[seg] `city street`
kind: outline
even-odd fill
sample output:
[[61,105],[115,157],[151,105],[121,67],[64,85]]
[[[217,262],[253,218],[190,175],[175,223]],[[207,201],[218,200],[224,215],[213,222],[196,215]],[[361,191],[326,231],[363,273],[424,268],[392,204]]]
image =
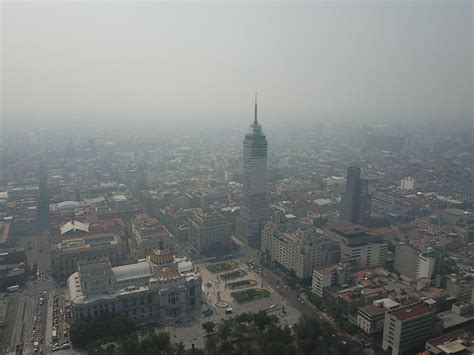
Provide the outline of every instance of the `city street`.
[[[296,309],[302,314],[313,314],[324,323],[329,325],[334,329],[334,333],[341,334],[350,345],[356,348],[362,348],[362,345],[358,339],[338,328],[329,315],[321,311],[308,300],[305,297],[304,293],[300,294],[296,291],[285,285],[285,281],[286,275],[282,272],[278,270],[268,268],[261,265],[262,269],[262,278],[285,299],[290,306]],[[260,258],[259,250],[251,248],[240,243],[239,242],[241,255],[239,259],[248,261],[253,260],[258,266]]]
[[19,238],[18,246],[24,246],[26,250],[28,265],[32,268],[35,263],[38,265],[38,271],[36,275],[31,275],[30,280],[25,284],[24,288],[21,292],[9,294],[2,297],[9,297],[10,301],[6,322],[5,332],[3,337],[5,345],[2,350],[6,354],[15,354],[16,346],[23,343],[23,353],[26,354],[32,353],[35,347],[35,342],[39,343],[36,347],[46,353],[48,340],[45,335],[47,313],[48,309],[48,298],[52,291],[55,289],[56,285],[49,275],[50,264],[49,259],[49,241],[46,233],[37,235]]

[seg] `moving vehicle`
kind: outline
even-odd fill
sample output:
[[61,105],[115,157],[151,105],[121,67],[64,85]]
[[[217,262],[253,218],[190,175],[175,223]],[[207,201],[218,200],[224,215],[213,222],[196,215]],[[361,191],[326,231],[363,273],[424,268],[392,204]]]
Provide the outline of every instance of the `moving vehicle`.
[[225,314],[232,314],[233,312],[232,308],[228,308],[225,310]]
[[20,286],[19,285],[15,285],[13,286],[7,287],[7,292],[11,293],[18,292],[20,290]]

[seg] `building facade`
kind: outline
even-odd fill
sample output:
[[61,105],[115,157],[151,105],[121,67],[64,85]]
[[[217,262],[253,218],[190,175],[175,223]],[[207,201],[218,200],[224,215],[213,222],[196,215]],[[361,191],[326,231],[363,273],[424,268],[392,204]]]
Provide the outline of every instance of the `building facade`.
[[414,280],[416,279],[418,262],[419,252],[416,248],[408,244],[404,243],[400,243],[396,245],[395,257],[394,268],[397,272],[406,277],[410,279]]
[[321,268],[339,262],[341,252],[338,244],[323,237],[311,231],[299,229],[293,233],[282,233],[275,231],[264,234],[264,240],[262,244],[265,245],[265,251],[270,258],[277,262],[289,271],[293,271],[298,279],[310,279],[313,275],[313,270]]
[[418,350],[424,350],[425,342],[433,337],[435,333],[435,319],[433,310],[422,303],[418,303],[397,309],[386,313],[384,321],[382,349],[387,350],[391,350],[393,355],[403,355],[414,354]]
[[53,245],[51,252],[51,269],[54,277],[59,280],[64,280],[77,270],[77,263],[83,261],[90,261],[97,260],[103,257],[107,257],[113,266],[126,264],[128,261],[127,247],[120,233],[104,233],[100,234],[95,234],[72,238],[63,239]]
[[382,191],[377,191],[371,199],[371,212],[378,213],[382,214],[392,212],[395,210],[395,196],[388,192]]
[[371,234],[369,230],[365,227],[348,222],[341,221],[333,224],[323,230],[323,234],[329,239],[339,243],[343,261],[352,261],[360,268],[367,268],[379,266],[385,266],[387,258],[387,245],[382,236]]
[[418,280],[424,278],[432,278],[439,273],[442,261],[442,255],[431,250],[421,253],[418,249],[411,245],[402,242],[402,243],[397,244],[394,265],[394,269],[403,276],[413,280]]
[[455,297],[457,302],[470,302],[474,304],[474,291],[473,293],[474,285],[474,278],[469,274],[458,273],[460,274],[454,274],[449,276],[447,280],[446,287],[446,291],[453,297]]
[[236,223],[236,229],[238,238],[248,245],[256,248],[260,248],[261,231],[269,216],[269,206],[266,193],[267,183],[267,154],[268,142],[257,119],[257,102],[255,102],[255,115],[253,124],[251,126],[251,131],[247,133],[243,142],[243,196],[239,216]]
[[371,335],[381,332],[383,328],[386,310],[383,306],[377,306],[372,304],[358,308],[357,320],[357,324],[366,334]]
[[131,227],[132,235],[129,241],[131,253],[135,258],[144,258],[156,249],[173,251],[175,241],[173,236],[157,219],[152,217],[145,213],[140,213],[131,220]]
[[343,220],[349,221],[353,223],[357,223],[364,224],[368,222],[370,217],[370,196],[368,193],[368,180],[360,178],[361,169],[357,167],[349,167],[347,175],[346,191],[341,194],[341,205],[340,218]]
[[228,246],[230,244],[231,236],[231,225],[224,216],[216,212],[195,212],[190,218],[189,228],[190,238],[192,243],[199,253],[205,252],[214,247]]
[[337,285],[341,286],[346,284],[349,271],[348,265],[340,264],[336,264],[323,268],[313,270],[312,283],[312,293],[322,298],[324,294],[324,289],[330,287]]
[[202,302],[201,279],[199,273],[195,271],[192,263],[184,259],[176,259],[167,251],[154,250],[144,262],[113,267],[107,258],[103,258],[93,261],[79,263],[78,270],[68,278],[68,287],[70,295],[72,316],[73,320],[98,317],[110,313],[118,313],[125,314],[132,320],[138,323],[157,322],[169,323],[181,319],[194,310],[200,310]]

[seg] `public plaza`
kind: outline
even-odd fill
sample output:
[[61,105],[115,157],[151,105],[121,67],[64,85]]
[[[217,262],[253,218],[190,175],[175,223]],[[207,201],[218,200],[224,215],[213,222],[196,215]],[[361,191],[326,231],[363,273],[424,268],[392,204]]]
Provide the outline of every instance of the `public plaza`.
[[[206,331],[202,328],[202,324],[208,321],[218,322],[222,319],[229,318],[241,313],[265,310],[271,314],[278,316],[282,324],[291,326],[297,322],[301,313],[288,304],[284,298],[262,279],[260,274],[246,264],[235,260],[229,261],[211,264],[207,263],[197,264],[202,278],[203,298],[204,302],[202,312],[192,316],[189,320],[164,327],[160,330],[169,332],[174,342],[183,341],[186,348],[196,347],[201,348],[205,345]],[[248,292],[248,290],[257,290],[258,298],[239,302],[231,295],[236,292],[240,295],[244,293],[255,293],[255,291]],[[238,287],[241,281],[250,280],[247,286]],[[237,287],[233,289],[231,287],[237,283]],[[227,279],[229,273],[231,278]],[[228,309],[232,309],[230,314]]]

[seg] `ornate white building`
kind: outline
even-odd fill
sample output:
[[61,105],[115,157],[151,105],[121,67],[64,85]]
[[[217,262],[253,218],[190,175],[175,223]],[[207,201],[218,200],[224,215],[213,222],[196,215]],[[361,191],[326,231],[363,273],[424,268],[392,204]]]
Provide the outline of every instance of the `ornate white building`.
[[68,278],[68,287],[70,292],[72,316],[74,320],[83,318],[96,317],[109,313],[122,313],[127,314],[129,318],[137,322],[143,323],[152,321],[165,323],[183,318],[194,310],[200,310],[202,301],[201,277],[189,260],[173,257],[168,251],[155,250],[143,262],[115,267],[111,267],[108,257],[89,262],[79,262],[77,271]]

